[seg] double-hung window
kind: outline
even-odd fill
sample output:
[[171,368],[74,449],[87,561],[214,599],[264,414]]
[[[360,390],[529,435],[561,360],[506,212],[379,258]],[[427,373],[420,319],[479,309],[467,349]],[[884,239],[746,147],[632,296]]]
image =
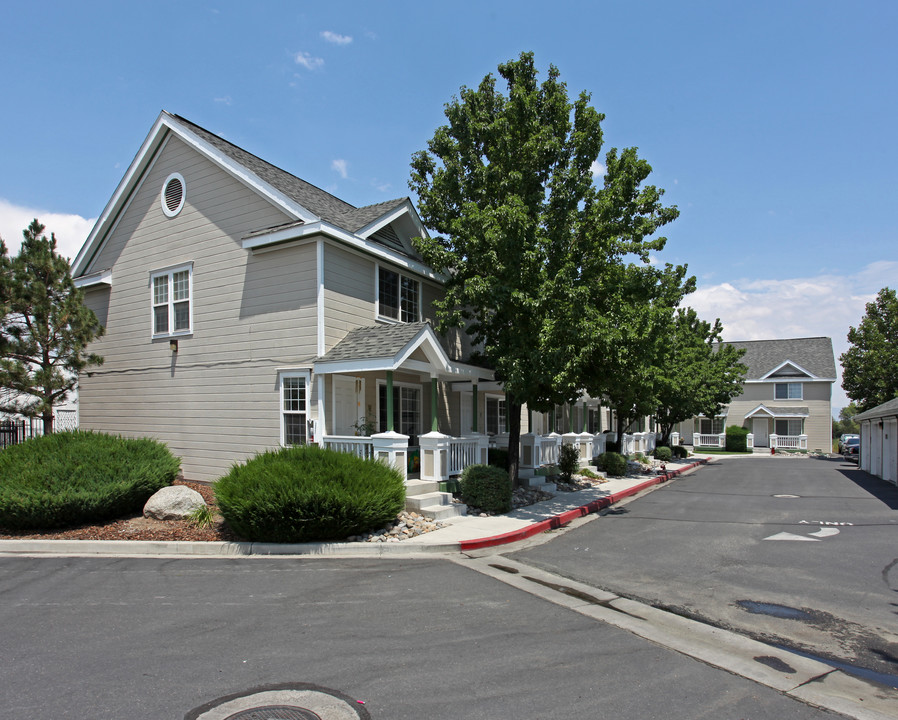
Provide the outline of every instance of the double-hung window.
[[307,372],[284,372],[280,374],[281,444],[285,446],[294,445],[303,445],[307,443],[307,427],[308,389],[309,377]]
[[490,397],[486,397],[486,432],[491,435],[502,434],[506,432],[506,402],[504,398]]
[[775,399],[802,399],[802,389],[803,391],[802,383],[775,383]]
[[802,426],[803,422],[801,418],[790,418],[786,419],[775,419],[775,431],[778,436],[798,436],[802,434]]
[[151,273],[153,336],[168,336],[192,333],[192,264],[167,270]]
[[417,322],[420,318],[420,283],[414,279],[383,267],[379,267],[378,274],[378,316],[402,322]]

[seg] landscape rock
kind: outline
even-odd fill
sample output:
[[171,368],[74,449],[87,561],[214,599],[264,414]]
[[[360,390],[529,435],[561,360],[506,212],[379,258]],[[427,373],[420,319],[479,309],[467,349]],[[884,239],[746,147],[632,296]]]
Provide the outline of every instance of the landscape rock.
[[144,507],[143,513],[145,517],[161,520],[178,520],[187,518],[195,511],[206,504],[201,494],[185,486],[180,485],[163,488],[150,497]]

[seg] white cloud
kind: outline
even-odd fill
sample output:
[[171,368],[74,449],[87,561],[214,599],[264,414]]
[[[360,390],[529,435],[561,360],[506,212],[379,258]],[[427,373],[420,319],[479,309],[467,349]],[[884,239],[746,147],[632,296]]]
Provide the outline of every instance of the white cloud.
[[295,63],[309,70],[316,70],[324,65],[324,60],[321,58],[312,56],[309,52],[301,51],[295,54]]
[[223,104],[229,106],[231,106],[233,102],[231,96],[227,96],[219,97],[214,98],[214,102]]
[[342,179],[348,179],[348,164],[346,160],[342,159],[336,159],[332,161],[331,168],[339,173]]
[[700,284],[696,292],[686,298],[684,304],[695,308],[703,319],[710,321],[719,317],[724,325],[724,339],[730,341],[824,336],[832,338],[838,378],[833,387],[832,409],[837,410],[849,403],[841,387],[841,370],[837,358],[848,349],[847,333],[850,326],[857,326],[865,312],[865,305],[874,299],[880,289],[894,283],[898,262],[877,261],[850,275],[825,275],[781,280],[739,280],[713,285]]
[[602,164],[597,160],[594,160],[590,168],[590,171],[593,177],[597,177],[604,176],[607,170],[606,166]]
[[17,254],[22,240],[22,232],[35,217],[44,225],[46,234],[54,233],[57,241],[57,249],[60,255],[74,259],[96,222],[96,218],[89,219],[76,215],[50,212],[46,210],[17,206],[0,197],[0,233],[11,255]]
[[321,37],[328,42],[339,45],[346,45],[351,43],[353,39],[351,36],[337,34],[328,30],[320,33]]

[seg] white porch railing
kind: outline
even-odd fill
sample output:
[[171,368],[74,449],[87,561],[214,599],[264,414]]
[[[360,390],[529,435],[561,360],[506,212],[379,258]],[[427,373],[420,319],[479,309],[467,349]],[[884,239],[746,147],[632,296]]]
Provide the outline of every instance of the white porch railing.
[[482,439],[478,437],[453,437],[449,440],[448,463],[448,476],[461,474],[466,466],[481,463],[481,447],[483,443]]
[[542,465],[555,465],[558,461],[559,450],[562,443],[562,436],[555,433],[538,437],[538,441],[540,445],[540,457]]
[[707,434],[693,433],[693,447],[726,447],[726,436],[724,433],[716,434]]
[[807,449],[807,435],[792,436],[784,435],[770,434],[770,444],[771,448],[793,449]]
[[373,441],[371,437],[344,436],[323,436],[323,446],[332,450],[353,454],[364,459],[372,459],[374,456]]

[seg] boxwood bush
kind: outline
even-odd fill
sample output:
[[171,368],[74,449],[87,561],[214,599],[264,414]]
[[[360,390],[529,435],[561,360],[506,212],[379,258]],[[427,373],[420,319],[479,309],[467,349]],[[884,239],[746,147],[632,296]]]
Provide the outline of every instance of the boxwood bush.
[[608,476],[622,476],[626,475],[627,465],[627,461],[625,457],[618,453],[614,452],[604,452],[599,458],[599,467],[605,471]]
[[670,447],[666,446],[659,446],[655,448],[654,457],[660,461],[665,462],[672,460],[673,453]]
[[564,444],[559,448],[558,466],[561,480],[564,482],[570,482],[573,475],[579,470],[579,446],[572,444]]
[[749,432],[747,428],[735,425],[731,425],[726,428],[725,448],[727,451],[740,452],[747,452],[747,436]]
[[676,445],[672,447],[672,454],[674,458],[682,459],[687,458],[689,453],[688,449],[684,446],[680,445]]
[[146,438],[132,439],[86,431],[70,431],[33,438],[21,444],[9,447],[0,452],[0,526],[13,530],[57,528],[104,521],[141,511],[149,496],[176,480],[180,462],[163,443]]
[[479,464],[466,467],[461,476],[460,484],[462,497],[466,504],[473,506],[487,512],[506,512],[511,509],[513,489],[507,471],[490,465]]
[[341,539],[377,529],[394,520],[405,504],[405,488],[401,472],[383,463],[311,445],[291,447],[265,452],[242,464],[236,465],[214,485],[219,511],[235,533],[250,541],[291,543]]

